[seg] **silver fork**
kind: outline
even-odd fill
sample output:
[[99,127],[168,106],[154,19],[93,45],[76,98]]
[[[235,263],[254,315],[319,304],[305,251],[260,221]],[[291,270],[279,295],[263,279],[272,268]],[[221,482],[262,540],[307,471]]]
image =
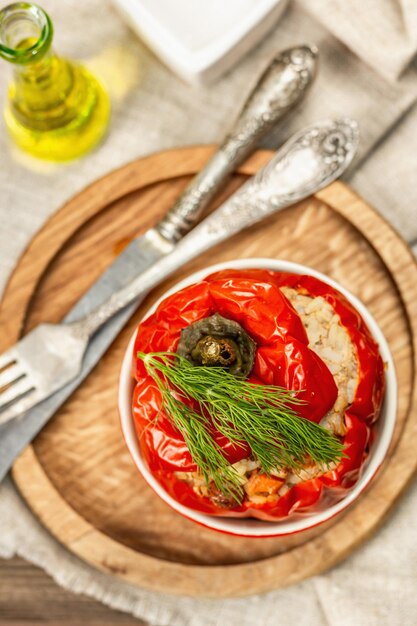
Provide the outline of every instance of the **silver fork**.
[[349,119],[326,121],[303,130],[288,141],[262,169],[215,211],[205,219],[178,243],[175,248],[84,318],[73,323],[41,324],[0,357],[0,424],[19,416],[75,378],[80,370],[86,348],[92,336],[115,314],[154,287],[188,261],[231,236],[280,210],[300,201],[330,183],[342,174],[350,163],[357,149],[358,139],[357,123]]

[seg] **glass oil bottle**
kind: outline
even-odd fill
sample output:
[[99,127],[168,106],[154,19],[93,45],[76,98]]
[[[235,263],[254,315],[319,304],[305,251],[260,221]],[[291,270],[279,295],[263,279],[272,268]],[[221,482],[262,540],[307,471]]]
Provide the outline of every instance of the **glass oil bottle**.
[[99,81],[84,67],[56,55],[51,48],[53,36],[53,26],[48,14],[35,4],[24,2],[17,2],[0,10],[0,57],[13,64],[14,70],[5,110],[5,121],[10,135],[20,148],[36,157],[56,161],[70,160],[84,155],[98,144],[105,134],[109,123],[110,107],[108,95]]

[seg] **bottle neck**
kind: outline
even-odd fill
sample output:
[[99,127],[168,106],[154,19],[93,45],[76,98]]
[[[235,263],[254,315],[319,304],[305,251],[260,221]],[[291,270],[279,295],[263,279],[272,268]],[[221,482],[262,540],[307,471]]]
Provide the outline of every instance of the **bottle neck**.
[[10,106],[16,119],[27,127],[36,130],[41,130],[61,127],[72,119],[74,112],[66,101],[73,87],[73,69],[69,63],[57,57],[52,50],[53,27],[49,16],[37,6],[26,2],[17,2],[0,11],[0,56],[13,64],[14,70],[13,80],[10,86]]
[[16,82],[24,81],[29,83],[38,84],[39,89],[43,87],[45,82],[50,80],[53,65],[56,60],[56,56],[50,47],[43,56],[34,60],[29,63],[16,63],[13,68],[14,78]]
[[49,16],[38,6],[30,3],[22,2],[17,2],[6,7],[0,11],[0,56],[17,66],[28,67],[33,64],[38,64],[49,52],[53,36],[53,27]]
[[27,124],[42,130],[45,124],[48,128],[55,126],[54,118],[58,127],[64,123],[63,116],[71,118],[72,114],[64,105],[73,87],[73,77],[72,66],[66,61],[57,57],[50,48],[47,53],[39,59],[26,64],[15,64],[13,79],[10,86],[10,101],[16,115]]

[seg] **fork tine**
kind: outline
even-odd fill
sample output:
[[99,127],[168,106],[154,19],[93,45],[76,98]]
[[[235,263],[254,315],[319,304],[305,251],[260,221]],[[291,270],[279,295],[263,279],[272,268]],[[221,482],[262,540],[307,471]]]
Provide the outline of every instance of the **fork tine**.
[[17,401],[6,409],[0,412],[0,426],[13,419],[18,417],[23,414],[29,410],[38,403],[42,398],[42,393],[38,390],[33,390],[32,392]]
[[31,381],[28,377],[24,377],[13,384],[4,391],[0,393],[0,412],[4,410],[11,403],[17,400],[23,395],[34,389],[33,383]]
[[16,362],[15,364],[0,372],[0,389],[16,381],[24,375],[24,371],[22,365]]
[[11,364],[15,361],[17,361],[17,351],[13,348],[12,348],[1,354],[0,355],[0,370]]

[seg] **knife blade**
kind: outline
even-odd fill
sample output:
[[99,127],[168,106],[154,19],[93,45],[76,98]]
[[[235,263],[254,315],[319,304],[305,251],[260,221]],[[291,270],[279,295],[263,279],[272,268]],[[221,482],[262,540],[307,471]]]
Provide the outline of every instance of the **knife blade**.
[[[0,481],[4,478],[14,460],[23,449],[36,435],[49,419],[70,396],[91,371],[127,322],[139,304],[139,300],[126,308],[107,323],[96,335],[92,340],[85,355],[82,368],[78,376],[67,385],[39,404],[20,419],[15,420],[0,427]],[[65,318],[65,321],[74,321],[82,317],[100,303],[105,301],[114,291],[123,286],[167,253],[146,235],[132,241],[106,271],[77,303]]]

